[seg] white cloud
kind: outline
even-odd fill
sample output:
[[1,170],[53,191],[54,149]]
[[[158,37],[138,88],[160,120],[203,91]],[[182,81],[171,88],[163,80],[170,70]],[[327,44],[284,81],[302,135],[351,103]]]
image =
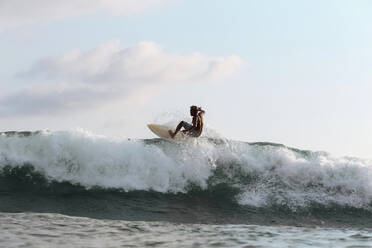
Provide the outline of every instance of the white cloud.
[[115,15],[132,15],[163,4],[170,1],[168,0],[65,0],[61,1],[47,0],[0,0],[0,30],[22,25],[48,21],[92,13],[100,12],[104,12]]
[[81,85],[73,87],[69,87],[68,85],[56,85],[53,87],[48,87],[42,86],[32,89],[21,90],[21,91],[9,95],[0,100],[1,105],[0,108],[0,116],[6,117],[15,115],[48,114],[55,114],[56,111],[65,111],[90,107],[95,107],[110,95],[114,95],[114,93],[100,90],[96,90],[93,88],[86,87]]
[[130,47],[122,48],[119,41],[109,41],[89,51],[84,52],[77,50],[68,52],[56,57],[46,57],[37,62],[27,71],[19,75],[25,79],[35,78],[44,82],[42,85],[3,96],[0,100],[0,116],[55,113],[95,107],[126,97],[136,98],[137,94],[142,97],[146,96],[155,88],[159,89],[170,84],[189,82],[200,82],[215,81],[234,72],[243,61],[238,56],[216,57],[195,53],[185,55],[166,53],[159,44],[148,41],[142,42]]
[[129,82],[139,82],[143,83],[152,82],[181,82],[193,80],[206,80],[212,77],[220,77],[232,73],[242,61],[238,56],[220,57],[213,57],[198,53],[194,53],[187,55],[183,55],[166,53],[159,44],[149,41],[141,42],[131,47],[121,49],[119,41],[111,41],[105,43],[90,51],[84,53],[77,50],[66,53],[58,57],[49,57],[42,59],[38,62],[27,72],[23,75],[41,75],[51,78],[80,80],[87,83],[100,83],[104,82],[112,84],[121,84]]

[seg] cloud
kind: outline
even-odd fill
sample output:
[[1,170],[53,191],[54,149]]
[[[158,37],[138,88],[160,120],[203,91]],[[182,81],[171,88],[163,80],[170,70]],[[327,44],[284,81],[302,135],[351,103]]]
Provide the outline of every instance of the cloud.
[[98,90],[81,85],[73,87],[69,87],[68,85],[57,85],[53,87],[48,87],[42,86],[32,89],[22,90],[7,96],[2,99],[0,97],[0,116],[25,115],[37,114],[36,115],[54,114],[58,112],[84,108],[93,108],[110,95],[115,95],[113,92]]
[[51,57],[43,58],[38,62],[27,72],[23,73],[24,76],[35,75],[65,80],[79,80],[89,84],[106,82],[112,84],[125,84],[128,82],[145,83],[150,82],[181,82],[195,80],[206,80],[210,78],[223,76],[232,73],[242,61],[238,56],[220,57],[213,57],[198,53],[194,53],[187,55],[172,54],[166,53],[159,44],[149,41],[145,41],[124,49],[121,49],[119,41],[109,41],[90,51],[84,53],[78,50],[69,52],[57,57]]
[[132,0],[65,0],[61,1],[45,0],[0,0],[0,30],[19,26],[41,22],[44,22],[92,13],[103,12],[113,15],[130,15],[138,13],[154,7],[162,5],[170,1],[168,0],[142,0],[138,1]]
[[59,56],[43,58],[32,65],[30,69],[20,74],[21,78],[27,80],[36,79],[43,83],[33,88],[24,89],[14,93],[3,96],[0,100],[0,116],[44,114],[78,110],[95,107],[114,101],[120,98],[136,98],[136,96],[147,97],[152,89],[164,87],[172,84],[190,82],[201,82],[215,81],[233,73],[243,62],[241,58],[235,55],[224,57],[209,56],[201,53],[193,53],[184,55],[168,53],[157,43],[149,41],[141,42],[133,46],[122,48],[119,41],[109,41],[89,51],[84,52],[77,50],[67,52]]

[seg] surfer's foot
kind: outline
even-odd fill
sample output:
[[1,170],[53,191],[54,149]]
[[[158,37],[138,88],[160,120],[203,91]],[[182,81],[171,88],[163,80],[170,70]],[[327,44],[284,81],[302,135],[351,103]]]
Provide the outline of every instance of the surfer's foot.
[[170,133],[171,138],[174,138],[175,134],[171,131],[173,130],[168,130],[169,135]]

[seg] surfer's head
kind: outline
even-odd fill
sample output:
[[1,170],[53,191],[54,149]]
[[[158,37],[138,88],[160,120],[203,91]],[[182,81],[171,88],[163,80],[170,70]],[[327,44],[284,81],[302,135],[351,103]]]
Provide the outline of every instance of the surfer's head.
[[196,116],[198,112],[198,107],[194,105],[190,107],[190,115],[192,116]]

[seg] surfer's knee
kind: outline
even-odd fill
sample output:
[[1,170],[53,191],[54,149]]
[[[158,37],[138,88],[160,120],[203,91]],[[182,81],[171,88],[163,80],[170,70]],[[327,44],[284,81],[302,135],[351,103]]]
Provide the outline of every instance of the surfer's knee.
[[176,130],[177,131],[182,128],[183,124],[183,121],[182,121],[177,125]]

